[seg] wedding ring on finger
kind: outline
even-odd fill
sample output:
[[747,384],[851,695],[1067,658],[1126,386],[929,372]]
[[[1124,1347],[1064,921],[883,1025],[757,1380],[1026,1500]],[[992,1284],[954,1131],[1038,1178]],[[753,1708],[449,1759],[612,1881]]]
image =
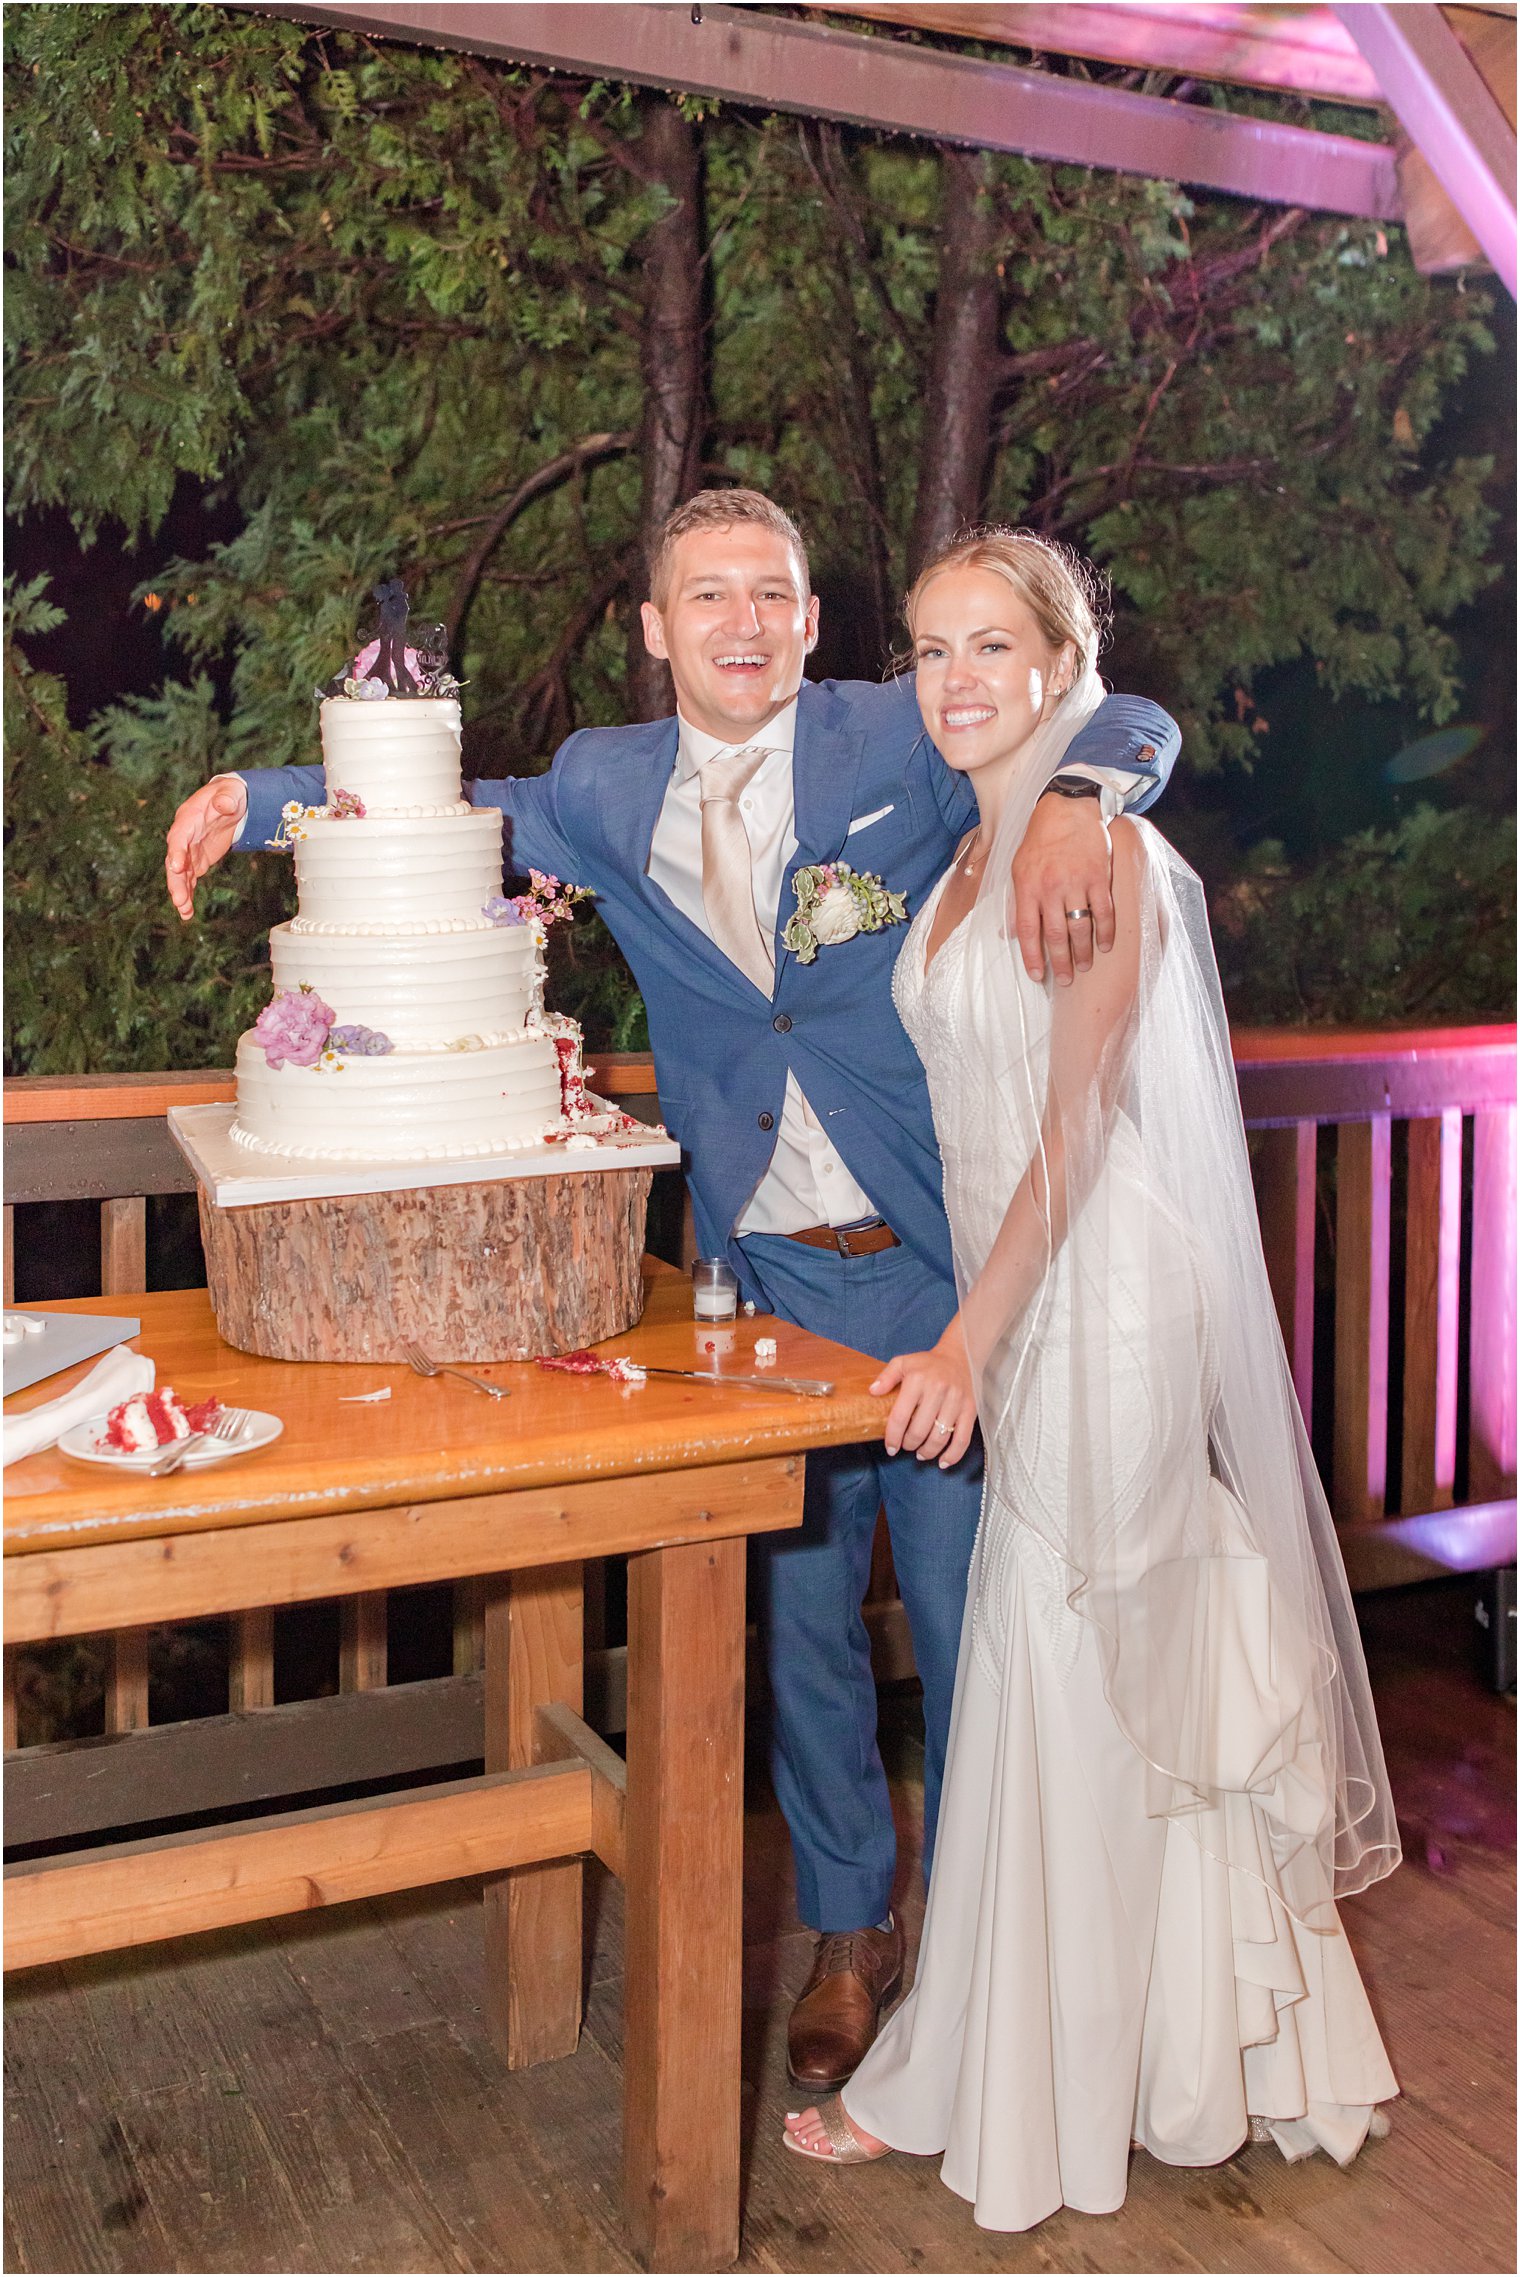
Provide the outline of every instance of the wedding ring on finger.
[[1069,922],[1077,922],[1091,919],[1092,913],[1090,907],[1084,907],[1073,909],[1066,909],[1065,915]]
[[934,1432],[948,1436],[953,1432],[953,1425],[937,1418],[932,1427]]

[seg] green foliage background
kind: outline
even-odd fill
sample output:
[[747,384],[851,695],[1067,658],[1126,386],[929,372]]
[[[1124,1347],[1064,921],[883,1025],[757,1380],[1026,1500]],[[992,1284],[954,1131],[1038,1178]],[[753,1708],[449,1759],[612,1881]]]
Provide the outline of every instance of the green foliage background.
[[[36,1072],[224,1063],[261,997],[264,934],[289,903],[289,873],[271,860],[234,862],[204,890],[199,924],[181,929],[161,890],[162,832],[178,799],[216,767],[314,758],[313,688],[348,651],[359,601],[377,577],[404,569],[422,614],[460,611],[468,769],[483,775],[541,767],[569,727],[623,717],[641,405],[638,246],[663,197],[638,171],[632,92],[203,6],[39,6],[11,12],[7,27],[9,511],[64,510],[81,536],[150,541],[185,480],[239,508],[239,534],[151,580],[180,676],[71,728],[65,688],[27,661],[51,606],[38,580],[7,593],[8,1065]],[[997,165],[1007,362],[987,503],[1091,550],[1113,579],[1118,647],[1180,717],[1194,770],[1272,764],[1253,727],[1252,692],[1273,667],[1309,658],[1326,696],[1400,697],[1434,724],[1455,716],[1462,692],[1449,621],[1494,575],[1487,461],[1435,450],[1441,408],[1489,340],[1485,291],[1419,278],[1396,231],[1188,196],[1176,186],[1007,159]],[[726,109],[703,120],[714,474],[769,487],[799,512],[866,670],[885,662],[910,519],[937,279],[938,158],[932,149]],[[1440,815],[1291,880],[1262,867],[1221,914],[1241,1007],[1260,1017],[1480,1016],[1507,1008],[1510,831]],[[641,1007],[604,934],[582,921],[554,986],[602,1042],[641,1044]],[[521,484],[592,437],[600,447],[516,515],[466,598],[464,565]],[[1366,113],[1327,122],[1371,132]]]

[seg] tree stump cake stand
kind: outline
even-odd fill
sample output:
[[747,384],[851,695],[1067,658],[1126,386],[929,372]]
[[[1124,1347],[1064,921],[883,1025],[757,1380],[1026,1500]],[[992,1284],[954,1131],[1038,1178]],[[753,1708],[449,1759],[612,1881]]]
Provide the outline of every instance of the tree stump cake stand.
[[[380,1170],[363,1179],[277,1167],[261,1177],[250,1174],[250,1156],[225,1137],[231,1110],[215,1107],[172,1111],[171,1128],[197,1174],[200,1222],[212,1305],[221,1337],[238,1349],[277,1360],[386,1363],[404,1360],[408,1341],[439,1362],[482,1363],[559,1355],[622,1333],[638,1320],[644,1298],[640,1267],[653,1167],[679,1159],[679,1149],[660,1131],[608,1148],[549,1149],[516,1162],[396,1173],[396,1185]],[[345,1183],[373,1185],[380,1191],[328,1191]]]

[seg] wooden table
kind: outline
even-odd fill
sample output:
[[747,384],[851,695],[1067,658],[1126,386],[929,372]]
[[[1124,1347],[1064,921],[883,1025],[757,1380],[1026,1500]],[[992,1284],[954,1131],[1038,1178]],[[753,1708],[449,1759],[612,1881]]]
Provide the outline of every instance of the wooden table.
[[[204,1291],[135,1297],[160,1385],[282,1415],[285,1435],[261,1453],[151,1483],[39,1453],[7,1471],[5,1637],[12,1644],[476,1576],[485,1580],[485,1775],[372,1799],[65,1854],[6,1870],[6,1967],[27,1966],[461,1877],[486,1879],[487,1982],[493,2032],[513,2067],[572,2051],[581,2021],[581,1856],[592,1852],[626,1881],[625,2206],[634,2248],[656,2268],[716,2270],[734,2259],[738,2237],[745,1537],[800,1522],[805,1450],[880,1436],[886,1405],[865,1395],[875,1364],[780,1322],[739,1321],[731,1367],[746,1366],[757,1331],[778,1337],[778,1371],[834,1380],[827,1400],[651,1380],[640,1389],[509,1365],[484,1372],[513,1387],[507,1403],[390,1367],[297,1365],[253,1359],[220,1342]],[[582,1563],[629,1552],[627,1765],[582,1721]],[[605,1348],[654,1364],[693,1366],[701,1357],[686,1281],[654,1266],[644,1321]],[[65,1388],[59,1376],[10,1402],[17,1411]],[[338,1404],[385,1381],[393,1395],[382,1405]]]

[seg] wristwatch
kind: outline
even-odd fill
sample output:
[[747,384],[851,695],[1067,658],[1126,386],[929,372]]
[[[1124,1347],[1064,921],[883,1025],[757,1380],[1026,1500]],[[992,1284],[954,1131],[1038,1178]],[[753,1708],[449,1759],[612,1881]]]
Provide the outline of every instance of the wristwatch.
[[1096,781],[1080,776],[1056,774],[1045,786],[1041,796],[1053,792],[1068,798],[1102,798],[1102,786]]

